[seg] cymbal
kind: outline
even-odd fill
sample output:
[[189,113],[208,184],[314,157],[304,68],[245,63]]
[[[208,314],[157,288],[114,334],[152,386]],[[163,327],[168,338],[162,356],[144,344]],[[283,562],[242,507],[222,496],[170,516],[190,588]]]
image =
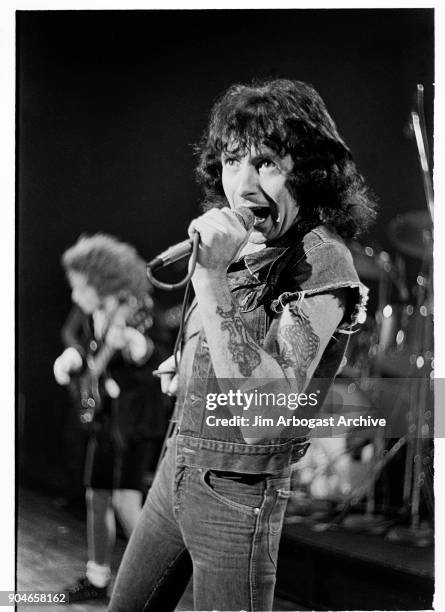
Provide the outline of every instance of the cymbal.
[[432,257],[432,251],[428,247],[424,237],[425,232],[430,232],[432,229],[432,222],[428,211],[418,210],[398,215],[390,222],[388,230],[388,236],[397,249],[404,254],[415,258],[422,259],[427,255]]
[[360,278],[371,280],[378,280],[380,276],[380,268],[377,262],[375,253],[371,247],[363,247],[358,241],[353,241],[348,245],[352,255],[355,267],[358,273]]

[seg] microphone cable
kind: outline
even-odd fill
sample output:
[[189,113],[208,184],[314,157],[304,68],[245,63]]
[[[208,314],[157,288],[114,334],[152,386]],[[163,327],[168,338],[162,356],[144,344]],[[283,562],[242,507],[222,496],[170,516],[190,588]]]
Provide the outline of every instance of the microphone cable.
[[182,342],[186,320],[186,313],[188,305],[191,287],[191,278],[187,282],[184,294],[181,310],[180,323],[174,346],[174,350],[175,368],[177,374],[179,371],[179,366],[178,355],[182,349]]
[[[193,249],[190,261],[190,271],[183,281],[174,285],[167,284],[156,281],[159,288],[163,288],[162,285],[166,285],[167,290],[171,290],[186,285],[181,310],[180,323],[174,346],[173,352],[175,364],[175,374],[178,375],[179,371],[179,362],[178,355],[182,349],[182,343],[186,319],[186,313],[188,305],[191,287],[191,278],[196,264],[197,252],[199,244],[199,234],[194,237]],[[168,441],[173,434],[175,428],[178,422],[178,405],[176,401],[163,442],[154,473],[155,477],[160,467],[162,460],[165,455]],[[147,266],[147,277],[152,280],[150,276],[151,271],[149,266]]]
[[153,276],[153,272],[150,265],[147,263],[146,270],[147,276],[151,283],[157,288],[169,291],[180,289],[185,286],[185,290],[181,310],[179,329],[176,338],[174,346],[174,351],[175,369],[177,373],[179,370],[178,353],[181,351],[181,347],[185,324],[185,317],[190,295],[191,285],[191,281],[196,265],[198,253],[200,237],[198,233],[194,233],[193,240],[192,250],[189,262],[189,271],[185,278],[176,283],[167,283],[160,281]]

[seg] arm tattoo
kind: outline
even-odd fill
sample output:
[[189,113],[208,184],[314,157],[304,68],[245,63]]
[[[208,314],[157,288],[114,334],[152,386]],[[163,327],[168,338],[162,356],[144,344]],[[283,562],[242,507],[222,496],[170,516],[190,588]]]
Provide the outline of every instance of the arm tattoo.
[[250,377],[253,371],[261,362],[261,356],[256,346],[250,338],[244,326],[242,319],[237,310],[236,306],[232,305],[228,311],[224,311],[221,307],[217,307],[216,312],[223,320],[221,324],[221,330],[229,332],[229,339],[228,348],[232,356],[234,362],[238,364],[241,375],[246,377]]
[[281,341],[281,348],[277,360],[283,368],[290,368],[294,371],[298,386],[303,386],[306,382],[308,369],[311,364],[317,355],[320,344],[320,340],[313,330],[310,321],[303,317],[294,318],[294,323],[283,326],[280,330],[279,334]]

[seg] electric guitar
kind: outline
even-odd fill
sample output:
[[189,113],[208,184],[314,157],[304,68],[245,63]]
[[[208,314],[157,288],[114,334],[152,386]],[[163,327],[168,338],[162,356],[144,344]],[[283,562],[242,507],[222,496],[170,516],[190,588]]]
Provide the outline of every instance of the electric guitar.
[[106,335],[112,326],[131,326],[144,334],[153,324],[153,319],[151,313],[151,307],[147,308],[149,299],[152,306],[151,298],[148,296],[143,303],[135,298],[127,299],[124,303],[120,303],[108,319],[104,336],[105,340],[103,345],[99,349],[96,341],[92,342],[85,359],[86,367],[75,379],[75,383],[79,400],[79,418],[81,423],[89,428],[93,425],[96,416],[102,409],[103,397],[107,395],[113,399],[118,397],[120,393],[119,385],[110,377],[106,375],[106,370],[111,358],[120,350],[106,344]]

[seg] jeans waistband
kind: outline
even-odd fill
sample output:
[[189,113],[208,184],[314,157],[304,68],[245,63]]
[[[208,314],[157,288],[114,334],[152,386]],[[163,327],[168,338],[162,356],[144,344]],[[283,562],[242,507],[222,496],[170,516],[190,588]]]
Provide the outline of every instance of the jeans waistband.
[[310,443],[301,438],[278,444],[244,444],[200,438],[178,434],[176,438],[176,460],[177,464],[186,466],[242,473],[257,474],[281,474],[305,455]]

